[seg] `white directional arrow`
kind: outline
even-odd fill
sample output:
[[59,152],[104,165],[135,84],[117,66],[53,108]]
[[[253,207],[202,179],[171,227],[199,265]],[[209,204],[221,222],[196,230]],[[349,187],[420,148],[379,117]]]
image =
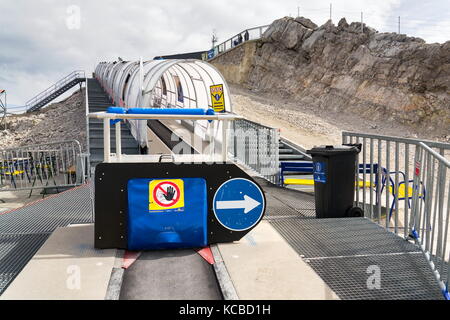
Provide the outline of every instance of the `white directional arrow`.
[[244,209],[245,214],[249,212],[260,205],[261,203],[246,195],[244,195],[244,200],[232,201],[217,201],[216,205],[217,209]]

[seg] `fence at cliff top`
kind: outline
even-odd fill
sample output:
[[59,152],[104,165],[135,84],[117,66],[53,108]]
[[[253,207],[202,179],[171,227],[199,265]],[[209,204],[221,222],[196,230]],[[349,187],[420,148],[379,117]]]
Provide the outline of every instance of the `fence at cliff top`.
[[80,143],[76,140],[64,141],[37,145],[33,145],[4,149],[0,149],[0,191],[34,190],[35,189],[54,189],[72,187],[85,183],[86,173],[86,156],[81,153],[81,148]]
[[[263,34],[268,28],[271,25],[263,25],[265,26],[260,26],[248,29],[245,30],[239,33],[225,41],[215,46],[210,50],[202,55],[202,60],[210,60],[218,55],[228,51],[240,44],[250,40],[256,40],[261,38]],[[248,33],[248,39],[244,38],[247,31]],[[241,35],[242,39],[239,38],[239,35]]]

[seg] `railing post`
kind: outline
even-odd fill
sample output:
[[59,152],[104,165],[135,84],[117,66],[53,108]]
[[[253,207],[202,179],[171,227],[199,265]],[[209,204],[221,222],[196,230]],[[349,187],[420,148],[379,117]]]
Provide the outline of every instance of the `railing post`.
[[111,156],[110,147],[110,121],[108,118],[104,118],[103,122],[104,136],[104,161],[105,163],[109,163],[110,161],[110,154]]
[[223,120],[222,125],[222,161],[226,162],[227,160],[227,136],[228,120]]
[[121,121],[119,121],[115,124],[116,134],[116,155],[119,162],[120,162],[122,157],[121,158],[122,153],[121,148]]

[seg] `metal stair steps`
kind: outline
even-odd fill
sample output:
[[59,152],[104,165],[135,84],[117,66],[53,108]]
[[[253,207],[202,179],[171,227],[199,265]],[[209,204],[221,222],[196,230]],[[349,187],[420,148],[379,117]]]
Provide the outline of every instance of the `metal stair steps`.
[[[92,167],[103,161],[103,155],[104,151],[103,146],[103,120],[99,119],[89,119],[88,123],[89,137],[89,147],[91,168]],[[113,105],[108,95],[101,87],[99,83],[96,79],[88,79],[88,90],[89,112],[104,112],[108,107]],[[122,153],[130,155],[135,154],[139,154],[139,145],[132,135],[130,130],[127,124],[121,124],[121,145]],[[115,148],[116,139],[115,138],[115,129],[112,125],[110,129],[111,152],[114,153],[116,149]]]
[[26,103],[27,112],[31,112],[36,111],[40,109],[76,85],[86,80],[84,72],[80,71],[75,71],[70,74],[57,82],[51,87],[40,93],[31,99]]

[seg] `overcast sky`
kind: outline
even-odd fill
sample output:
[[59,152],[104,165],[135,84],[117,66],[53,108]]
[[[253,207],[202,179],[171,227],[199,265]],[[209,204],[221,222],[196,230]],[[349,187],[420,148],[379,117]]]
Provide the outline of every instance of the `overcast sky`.
[[310,18],[319,25],[329,18],[331,1],[333,22],[337,23],[344,15],[349,22],[360,20],[362,10],[364,14],[364,22],[380,31],[391,32],[398,30],[398,16],[401,16],[401,33],[421,37],[428,42],[444,42],[450,39],[450,0],[318,0],[312,1],[282,0],[255,0],[251,1],[235,0],[212,1],[208,0],[130,0],[126,1],[112,0],[0,0],[0,88],[8,91],[8,104],[22,105],[30,98],[70,72],[79,69],[92,72],[99,61],[115,60],[119,56],[125,59],[150,59],[158,55],[210,49],[212,31],[215,30],[220,42],[247,28],[267,24],[284,16],[296,16],[300,6],[300,15]]

